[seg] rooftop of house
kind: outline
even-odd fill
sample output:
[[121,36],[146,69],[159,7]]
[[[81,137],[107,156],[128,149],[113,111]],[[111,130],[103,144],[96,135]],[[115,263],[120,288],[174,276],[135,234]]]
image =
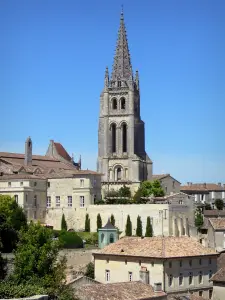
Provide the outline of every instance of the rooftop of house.
[[86,285],[78,288],[76,293],[80,299],[105,300],[136,300],[156,298],[156,297],[160,299],[161,297],[166,295],[166,293],[162,291],[163,292],[155,292],[151,285],[147,285],[141,282],[131,281],[133,282],[112,283],[104,284],[100,284]]
[[225,268],[225,252],[220,252],[220,253],[217,259],[217,267],[218,269],[223,268]]
[[165,178],[170,177],[179,183],[181,183],[179,181],[175,179],[168,173],[166,174],[156,174],[152,175],[152,179],[155,180],[161,180]]
[[205,193],[212,191],[225,191],[225,187],[220,183],[217,184],[213,183],[196,183],[194,184],[189,182],[189,183],[186,185],[181,186],[180,189],[182,191],[192,191],[203,192],[207,192]]
[[225,218],[220,218],[220,217],[218,218],[209,218],[209,222],[210,222],[214,230],[216,230],[225,231]]
[[212,276],[212,279],[211,277],[210,281],[219,282],[225,282],[225,267],[224,267],[220,269]]
[[137,237],[126,237],[122,238],[116,242],[109,245],[104,248],[100,251],[93,253],[93,255],[107,255],[130,256],[144,257],[163,258],[189,257],[194,257],[212,255],[219,255],[215,250],[205,247],[198,242],[192,238],[184,236],[178,237],[174,237],[170,236],[168,237],[143,237],[145,238]]
[[207,218],[212,217],[220,217],[225,216],[225,210],[204,210],[204,217],[209,217]]

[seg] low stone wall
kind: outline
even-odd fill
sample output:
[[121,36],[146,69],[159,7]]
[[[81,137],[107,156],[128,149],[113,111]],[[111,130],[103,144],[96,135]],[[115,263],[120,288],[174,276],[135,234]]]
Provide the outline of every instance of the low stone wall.
[[0,299],[3,300],[21,300],[19,299],[24,300],[48,300],[48,296],[46,295],[35,295],[35,296],[24,298],[19,298],[5,299]]

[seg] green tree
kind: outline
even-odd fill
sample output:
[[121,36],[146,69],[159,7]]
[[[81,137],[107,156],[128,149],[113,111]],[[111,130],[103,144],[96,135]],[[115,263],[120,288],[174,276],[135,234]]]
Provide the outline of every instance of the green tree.
[[165,193],[159,181],[160,180],[155,180],[151,182],[149,181],[143,181],[141,184],[140,191],[141,189],[141,196],[144,197],[154,196],[155,197],[161,197],[165,195]]
[[61,221],[61,230],[67,231],[67,222],[66,222],[64,213],[63,213]]
[[203,216],[200,210],[197,210],[195,214],[195,226],[196,226],[198,230],[202,227],[203,223],[204,223]]
[[162,188],[159,180],[154,180],[152,183],[152,193],[154,197],[162,197],[166,194],[165,193],[163,189],[164,188]]
[[208,203],[206,203],[205,206],[205,210],[211,210],[212,208],[210,204]]
[[90,221],[89,214],[86,214],[85,223],[85,232],[90,232]]
[[141,218],[138,214],[137,220],[136,235],[140,237],[142,236],[142,223]]
[[114,227],[115,225],[115,218],[113,214],[112,213],[110,220],[111,223]]
[[140,187],[136,192],[133,198],[133,201],[138,204],[142,203],[141,196],[142,198],[142,191]]
[[0,238],[2,242],[2,251],[5,252],[12,252],[13,248],[14,250],[18,241],[18,233],[21,228],[27,228],[27,221],[26,216],[23,211],[23,210],[12,197],[0,195]]
[[59,296],[59,299],[64,299],[64,297],[69,297],[69,300],[73,298],[70,291],[65,284],[65,280],[66,276],[65,272],[66,268],[66,258],[58,255],[61,248],[60,242],[57,240],[53,240],[53,234],[52,230],[42,226],[39,224],[33,224],[32,222],[29,226],[27,231],[23,230],[21,231],[18,246],[15,252],[15,269],[12,277],[15,285],[24,285],[28,283],[35,283],[44,288],[50,297]]
[[97,230],[101,228],[102,228],[102,221],[101,216],[99,213],[97,216]]
[[129,214],[127,217],[126,228],[125,232],[126,236],[132,236],[132,225]]
[[124,186],[120,188],[118,192],[118,196],[121,197],[129,197],[130,199],[131,195],[131,191],[130,188],[124,185],[122,185]]
[[150,217],[147,217],[146,231],[145,236],[148,237],[152,237],[153,235],[153,230],[152,225],[150,219]]
[[216,199],[215,201],[215,205],[218,210],[223,210],[224,206],[224,203],[222,199]]
[[86,267],[85,276],[86,276],[93,279],[95,278],[94,273],[94,264],[95,263],[92,262],[88,263]]

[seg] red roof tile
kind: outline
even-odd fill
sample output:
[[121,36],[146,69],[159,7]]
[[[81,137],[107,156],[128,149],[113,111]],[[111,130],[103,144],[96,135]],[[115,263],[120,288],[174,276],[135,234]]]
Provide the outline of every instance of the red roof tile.
[[58,154],[62,157],[68,161],[71,161],[71,157],[70,156],[63,146],[62,145],[62,144],[54,142],[54,144]]

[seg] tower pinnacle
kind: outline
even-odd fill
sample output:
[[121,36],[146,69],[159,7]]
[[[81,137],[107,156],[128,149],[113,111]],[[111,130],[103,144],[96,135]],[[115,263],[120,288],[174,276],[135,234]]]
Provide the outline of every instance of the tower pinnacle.
[[122,8],[120,20],[120,27],[118,32],[118,36],[116,49],[115,53],[114,60],[113,68],[111,78],[112,81],[127,81],[132,80],[132,67],[131,63],[130,58],[128,43],[126,34],[126,30],[124,20],[123,8]]

